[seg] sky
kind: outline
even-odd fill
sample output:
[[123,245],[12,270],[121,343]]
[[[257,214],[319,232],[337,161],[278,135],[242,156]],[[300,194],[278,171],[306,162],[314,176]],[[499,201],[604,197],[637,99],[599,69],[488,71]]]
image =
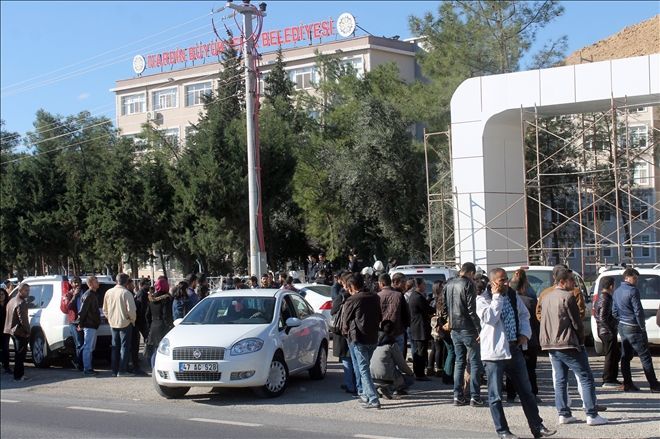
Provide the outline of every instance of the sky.
[[[33,130],[34,114],[40,109],[66,116],[86,110],[97,116],[105,116],[115,119],[114,94],[110,91],[116,80],[134,77],[132,61],[135,54],[144,55],[214,40],[210,12],[225,5],[223,1],[121,2],[58,2],[1,1],[0,6],[1,28],[0,49],[0,117],[6,122],[5,130],[22,133]],[[343,12],[353,13],[360,27],[374,35],[411,37],[407,17],[436,11],[440,2],[422,1],[375,2],[307,1],[268,1],[267,16],[264,21],[264,30],[273,30],[295,25],[337,18]],[[569,46],[567,54],[615,33],[627,26],[642,21],[660,13],[660,1],[565,1],[565,14],[538,33],[536,47],[540,48],[545,41],[567,35]],[[237,30],[233,20],[223,20],[231,29]],[[227,10],[214,15],[218,20],[227,14]],[[355,35],[365,35],[359,29]]]

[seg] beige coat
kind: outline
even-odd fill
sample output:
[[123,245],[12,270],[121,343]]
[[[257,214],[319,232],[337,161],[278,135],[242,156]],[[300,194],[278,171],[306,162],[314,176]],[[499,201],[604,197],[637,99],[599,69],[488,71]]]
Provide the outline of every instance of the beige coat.
[[118,329],[126,328],[130,324],[135,324],[136,318],[136,305],[133,296],[129,290],[117,284],[116,286],[107,291],[104,298],[103,307],[103,311],[111,328]]

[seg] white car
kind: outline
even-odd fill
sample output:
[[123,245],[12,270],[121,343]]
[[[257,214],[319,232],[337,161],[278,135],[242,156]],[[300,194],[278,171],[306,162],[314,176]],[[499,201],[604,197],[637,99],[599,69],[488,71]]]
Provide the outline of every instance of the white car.
[[184,396],[191,387],[251,387],[261,396],[270,397],[279,396],[285,391],[289,375],[307,371],[311,379],[324,379],[327,370],[328,330],[324,317],[315,313],[309,304],[298,294],[287,290],[265,289],[245,289],[215,293],[199,302],[184,318],[175,322],[175,326],[158,345],[153,375],[156,391],[165,398],[178,398]]
[[[71,289],[67,276],[59,275],[51,275],[49,276],[40,276],[28,277],[22,280],[30,285],[30,294],[27,299],[31,330],[29,345],[33,363],[37,367],[44,368],[49,367],[52,361],[59,357],[71,356],[75,354],[75,348],[66,314],[61,311],[60,306],[63,296]],[[102,321],[97,333],[96,352],[104,351],[108,354],[111,342],[111,331],[101,309]],[[97,294],[100,306],[102,306],[104,293],[115,285],[110,277],[98,275],[99,287]],[[85,290],[87,277],[81,276]],[[16,295],[19,288],[15,288],[9,297]]]
[[[646,320],[646,328],[649,344],[660,345],[660,329],[656,322],[656,314],[660,305],[660,269],[656,268],[636,268],[640,275],[637,282],[637,287],[640,292],[640,297]],[[623,267],[602,272],[596,280],[594,284],[593,304],[598,300],[598,295],[602,287],[602,279],[606,276],[614,277],[615,289],[618,288],[623,280]],[[597,354],[603,354],[603,346],[597,334],[597,325],[595,315],[592,311],[590,326],[594,337],[594,347]]]
[[[542,291],[553,284],[552,272],[555,266],[509,266],[507,267],[502,267],[506,272],[510,280],[515,271],[519,269],[525,270],[529,284],[533,290],[534,297],[538,297]],[[584,298],[586,309],[583,321],[585,341],[588,345],[596,333],[592,332],[589,321],[592,311],[592,302],[584,281],[580,273],[574,271],[576,284]]]
[[330,313],[332,308],[332,287],[328,285],[312,283],[314,284],[296,284],[294,285],[309,304],[311,305],[315,312],[324,316],[329,326],[332,322],[332,317]]

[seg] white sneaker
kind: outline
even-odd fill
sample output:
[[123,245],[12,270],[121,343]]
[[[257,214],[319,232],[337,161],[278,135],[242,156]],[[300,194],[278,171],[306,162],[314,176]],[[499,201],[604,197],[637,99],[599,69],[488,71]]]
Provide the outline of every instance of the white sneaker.
[[577,423],[578,421],[578,419],[573,416],[562,416],[560,415],[558,420],[558,424],[568,424]]
[[587,420],[587,425],[595,426],[599,425],[603,425],[608,423],[607,419],[599,415],[593,417],[588,415]]

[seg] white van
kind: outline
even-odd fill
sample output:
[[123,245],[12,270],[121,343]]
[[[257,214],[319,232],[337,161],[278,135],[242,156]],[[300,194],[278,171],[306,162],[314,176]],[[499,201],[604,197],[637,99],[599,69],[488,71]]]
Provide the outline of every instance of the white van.
[[[646,322],[646,328],[649,344],[660,345],[660,329],[656,322],[656,315],[660,306],[660,268],[635,268],[640,274],[636,285],[639,291]],[[625,269],[620,268],[605,271],[599,275],[594,284],[594,289],[593,302],[595,303],[601,288],[603,277],[609,276],[614,278],[615,286],[615,290],[618,288],[623,280],[623,273]],[[591,322],[591,328],[594,335],[594,347],[597,354],[603,354],[603,345],[597,335],[597,325],[595,315],[592,311]]]
[[449,267],[437,265],[401,265],[390,269],[389,272],[390,276],[396,273],[402,273],[408,278],[412,278],[419,277],[423,278],[426,284],[426,288],[427,294],[431,294],[433,284],[436,280],[440,280],[444,282],[458,275],[458,271]]

